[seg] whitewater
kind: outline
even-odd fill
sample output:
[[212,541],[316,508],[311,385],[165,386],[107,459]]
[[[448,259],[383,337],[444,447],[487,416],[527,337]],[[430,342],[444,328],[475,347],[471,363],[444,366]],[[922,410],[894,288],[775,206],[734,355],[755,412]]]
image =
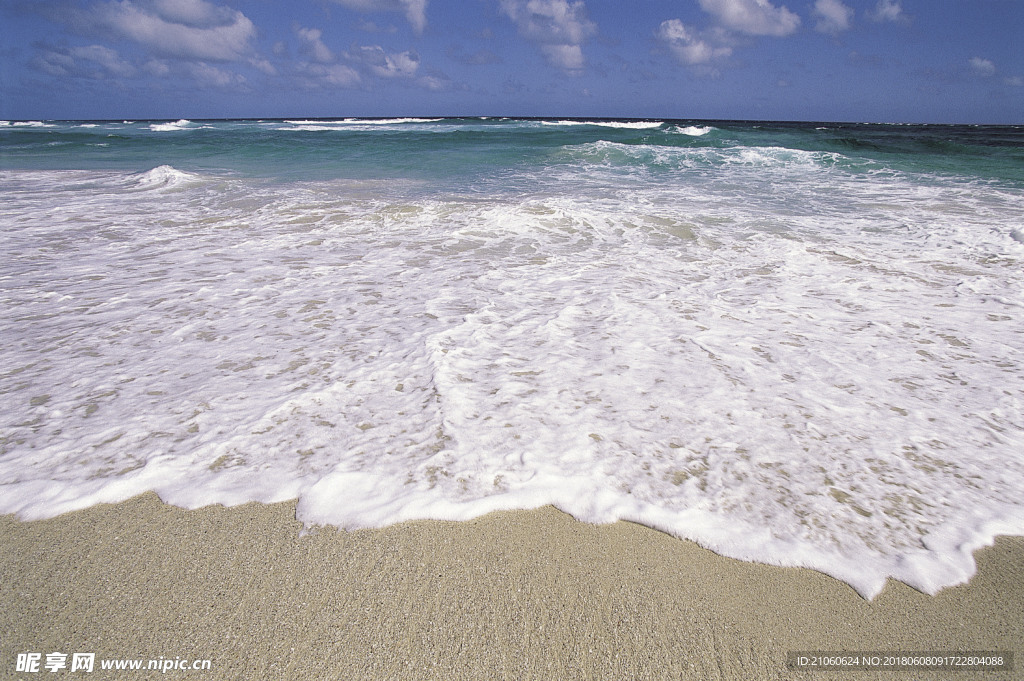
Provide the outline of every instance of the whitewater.
[[307,526],[374,527],[420,518],[465,520],[496,510],[553,505],[588,523],[634,520],[740,559],[821,570],[873,598],[891,576],[929,594],[971,578],[974,551],[1000,534],[1024,534],[1024,230],[1024,129],[670,121],[403,118],[225,121],[17,121],[0,125],[0,298],[0,512],[35,520],[152,491],[182,508],[298,499],[297,515]]

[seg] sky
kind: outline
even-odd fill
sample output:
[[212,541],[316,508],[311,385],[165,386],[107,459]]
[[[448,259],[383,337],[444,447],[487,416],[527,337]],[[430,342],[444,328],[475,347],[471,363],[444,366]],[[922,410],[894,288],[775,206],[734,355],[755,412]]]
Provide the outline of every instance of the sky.
[[287,118],[369,116],[529,116],[1024,124],[1024,0],[39,0],[0,0],[0,119]]

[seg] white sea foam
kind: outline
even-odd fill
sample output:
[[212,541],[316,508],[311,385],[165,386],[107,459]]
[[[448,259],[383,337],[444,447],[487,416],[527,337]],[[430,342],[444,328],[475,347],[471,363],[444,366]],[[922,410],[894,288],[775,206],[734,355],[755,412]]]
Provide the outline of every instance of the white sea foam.
[[366,125],[389,125],[400,124],[423,123],[437,122],[444,119],[439,118],[391,118],[387,119],[346,119],[347,122]]
[[456,186],[430,195],[389,183],[334,181],[282,184],[206,178],[163,166],[138,175],[2,171],[0,299],[0,367],[0,511],[36,519],[154,489],[168,502],[187,507],[298,498],[300,520],[351,527],[377,526],[412,518],[469,518],[492,510],[553,504],[587,521],[635,520],[696,541],[732,557],[819,568],[872,597],[891,575],[929,593],[967,579],[975,570],[971,552],[999,533],[1023,534],[1024,392],[1021,365],[1024,250],[1012,234],[1024,220],[1020,191],[953,179],[845,172],[845,159],[791,150],[699,150],[659,147],[633,158],[633,182],[609,158],[642,152],[599,142],[563,150],[565,161],[522,173],[534,192],[501,189],[462,200]]
[[191,125],[191,121],[184,119],[177,120],[179,121],[168,123],[155,123],[149,125],[149,129],[154,131],[161,132],[178,131],[187,129]]
[[709,126],[686,126],[684,127],[676,127],[675,130],[680,133],[683,134],[696,137],[702,136],[707,134],[713,130],[713,128]]
[[631,177],[640,180],[644,177],[635,173],[637,165],[648,168],[663,168],[677,170],[710,169],[717,174],[724,168],[753,168],[806,169],[828,167],[838,163],[855,164],[835,152],[811,151],[778,147],[733,147],[729,148],[664,146],[648,144],[640,145],[599,140],[594,142],[568,146],[562,148],[562,157],[568,161],[576,161],[591,169],[607,166],[619,167]]
[[288,120],[284,121],[289,126],[277,127],[276,130],[293,130],[313,132],[336,131],[356,132],[361,131],[371,131],[388,126],[402,126],[412,124],[419,125],[440,121],[444,119],[406,118],[382,119],[359,119],[349,118],[340,120]]
[[658,128],[663,125],[663,121],[596,121],[574,120],[565,120],[553,121],[543,120],[539,122],[543,125],[558,126],[594,126],[627,129],[649,129]]
[[53,124],[41,121],[15,121],[10,123],[11,126],[16,127],[30,127],[34,128],[47,127],[55,127]]
[[287,127],[281,127],[275,128],[275,130],[282,131],[290,130],[312,132],[335,131],[342,131],[351,132],[369,129],[368,127],[365,128],[343,123],[338,124],[324,125],[295,125]]
[[167,165],[163,165],[128,177],[125,183],[127,187],[142,190],[162,190],[179,188],[191,184],[202,182],[201,176],[181,171]]
[[347,118],[338,120],[286,120],[283,122],[297,126],[314,126],[326,128],[339,126],[368,125],[395,125],[437,122],[443,120],[439,118],[401,118],[379,119],[367,119]]

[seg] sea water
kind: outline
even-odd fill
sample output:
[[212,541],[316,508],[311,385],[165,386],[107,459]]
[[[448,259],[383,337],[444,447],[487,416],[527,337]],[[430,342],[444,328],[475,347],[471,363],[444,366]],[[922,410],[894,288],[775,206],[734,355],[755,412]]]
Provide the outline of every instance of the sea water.
[[296,499],[304,523],[368,528],[416,518],[466,519],[495,510],[554,505],[586,522],[638,521],[737,558],[821,569],[873,597],[891,576],[929,593],[970,578],[974,551],[999,533],[1024,535],[1024,127],[787,124],[750,122],[403,118],[318,120],[0,122],[0,512],[38,519],[151,490],[180,507]]

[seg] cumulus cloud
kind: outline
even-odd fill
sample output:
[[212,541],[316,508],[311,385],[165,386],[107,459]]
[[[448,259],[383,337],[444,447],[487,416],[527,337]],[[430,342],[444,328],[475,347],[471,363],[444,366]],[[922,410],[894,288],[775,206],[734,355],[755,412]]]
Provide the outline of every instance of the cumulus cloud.
[[303,83],[308,87],[317,87],[321,86],[350,88],[358,86],[361,82],[361,76],[354,68],[341,64],[330,64],[308,63],[301,66],[300,75]]
[[380,46],[356,46],[349,57],[363,65],[375,76],[386,78],[410,78],[414,76],[420,64],[419,56],[415,52],[409,51],[398,53],[388,53]]
[[321,30],[316,28],[296,27],[295,32],[299,39],[299,53],[310,60],[299,64],[295,72],[301,83],[308,88],[350,88],[359,86],[362,82],[362,77],[356,68],[339,62],[339,58],[322,40],[323,34]]
[[422,33],[426,26],[426,13],[427,0],[332,0],[336,3],[361,12],[389,12],[398,11],[404,13],[408,21],[416,33]]
[[333,62],[335,59],[333,52],[321,41],[322,33],[319,29],[305,28],[299,28],[295,29],[300,41],[300,52],[309,57],[312,61],[325,64]]
[[698,0],[702,9],[716,17],[723,26],[732,30],[750,35],[760,35],[781,37],[795,33],[801,22],[800,17],[784,7],[776,7],[767,0]]
[[572,44],[545,44],[540,46],[541,51],[544,55],[549,63],[564,70],[571,71],[576,71],[582,69],[585,62],[581,46]]
[[231,12],[228,8],[215,6],[205,0],[150,0],[151,10],[167,21],[197,28],[205,28],[232,23],[233,19]]
[[267,75],[277,75],[277,69],[266,59],[259,57],[254,57],[249,60],[249,64],[254,68],[262,72]]
[[899,0],[879,0],[874,11],[868,15],[874,20],[880,22],[901,22],[906,20],[906,15],[904,14]]
[[143,70],[150,75],[158,77],[164,77],[171,73],[170,65],[165,60],[151,59],[142,66]]
[[581,44],[598,29],[587,17],[584,1],[578,0],[501,0],[501,11],[514,22],[522,36],[537,44],[549,63],[570,72],[582,69],[585,62]]
[[839,0],[816,0],[812,13],[819,19],[814,29],[820,32],[835,34],[850,28],[854,10],[844,4]]
[[37,69],[54,76],[100,79],[115,77],[122,78],[184,76],[198,86],[227,87],[238,87],[246,85],[246,78],[242,75],[227,69],[201,61],[150,59],[138,66],[121,58],[115,50],[100,44],[67,48],[43,48],[32,64]]
[[665,44],[681,63],[691,66],[702,65],[730,56],[733,48],[722,45],[716,45],[698,36],[694,29],[688,27],[678,19],[672,19],[662,22],[655,34],[660,41]]
[[209,61],[235,61],[251,53],[250,41],[256,36],[256,28],[244,14],[228,7],[214,5],[204,0],[116,0],[95,5],[90,9],[72,13],[68,20],[78,29],[90,33],[99,32],[140,44],[158,56]]
[[246,84],[246,79],[242,75],[202,62],[195,62],[187,65],[187,70],[193,79],[200,84],[218,87],[240,86]]
[[425,75],[416,80],[416,84],[425,89],[435,92],[449,91],[454,88],[450,79],[442,74],[440,75]]
[[[679,62],[710,75],[719,74],[715,64],[725,62],[733,53],[733,47],[740,39],[738,35],[785,37],[799,29],[801,21],[799,17],[784,6],[775,6],[768,0],[698,0],[702,9],[714,17],[717,25],[705,32],[684,24],[679,18],[663,21],[655,32],[655,37],[670,50]],[[843,6],[839,0],[818,0],[818,5],[826,5],[826,10],[836,8],[831,5]]]
[[100,79],[111,77],[131,77],[137,74],[137,69],[128,62],[122,59],[116,51],[102,45],[91,45],[68,48],[45,48],[32,64],[37,69],[54,76],[63,77],[73,76]]
[[986,77],[994,75],[997,69],[991,60],[975,56],[968,60],[973,71],[977,74]]
[[[415,51],[390,52],[378,45],[363,45],[353,44],[347,51],[335,53],[323,42],[323,31],[315,28],[296,27],[295,32],[299,39],[299,53],[308,59],[294,66],[293,73],[306,88],[326,87],[357,87],[377,78],[413,81],[421,67],[420,58]],[[443,77],[425,76],[415,82],[428,89],[439,89],[448,88]]]

